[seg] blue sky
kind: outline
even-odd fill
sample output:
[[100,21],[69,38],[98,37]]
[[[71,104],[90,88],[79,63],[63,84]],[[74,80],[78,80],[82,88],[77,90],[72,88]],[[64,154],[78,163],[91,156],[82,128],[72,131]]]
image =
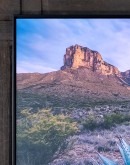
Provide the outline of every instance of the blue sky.
[[65,53],[66,48],[72,45],[78,44],[89,48],[98,51],[102,56],[105,61],[119,68],[120,71],[125,71],[130,69],[130,19],[17,19],[16,26],[16,44],[17,50],[16,48],[17,66],[17,73],[30,73],[37,72],[42,73],[51,72],[59,69],[63,64],[63,57]]

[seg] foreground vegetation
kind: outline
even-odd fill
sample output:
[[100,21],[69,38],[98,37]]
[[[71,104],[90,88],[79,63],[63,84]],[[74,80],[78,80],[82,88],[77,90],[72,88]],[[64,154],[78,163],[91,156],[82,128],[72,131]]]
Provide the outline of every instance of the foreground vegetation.
[[[66,139],[70,136],[75,134],[78,132],[78,128],[81,128],[81,131],[89,132],[93,133],[97,128],[97,131],[111,131],[110,128],[119,124],[120,125],[125,124],[125,127],[130,121],[130,115],[127,111],[129,108],[129,102],[125,101],[120,103],[116,102],[112,102],[108,103],[109,102],[88,103],[81,102],[79,98],[76,104],[73,100],[67,102],[64,100],[61,101],[59,96],[55,97],[47,97],[39,95],[33,95],[31,97],[27,95],[31,95],[27,93],[23,96],[20,92],[17,99],[19,106],[17,110],[17,165],[46,165],[58,158],[58,153],[66,154],[62,151],[67,147]],[[101,143],[97,149],[98,152],[102,151],[104,152],[105,150]],[[84,111],[86,112],[86,116],[84,115]],[[51,110],[47,109],[51,107]],[[42,110],[38,109],[45,108]],[[112,164],[106,164],[109,165],[114,165]],[[26,109],[22,111],[21,109]],[[76,116],[78,118],[73,118]],[[80,117],[79,112],[81,115]],[[76,135],[79,136],[80,134]],[[64,107],[61,106],[64,105]]]
[[54,155],[59,148],[64,148],[65,141],[67,137],[74,134],[78,132],[77,123],[72,121],[69,117],[70,116],[64,116],[63,114],[54,116],[50,111],[51,110],[46,110],[42,109],[44,110],[40,110],[36,113],[32,113],[28,110],[23,110],[21,113],[21,119],[17,120],[17,150],[16,148],[17,156],[17,165],[39,165],[43,164],[45,165],[52,161]]

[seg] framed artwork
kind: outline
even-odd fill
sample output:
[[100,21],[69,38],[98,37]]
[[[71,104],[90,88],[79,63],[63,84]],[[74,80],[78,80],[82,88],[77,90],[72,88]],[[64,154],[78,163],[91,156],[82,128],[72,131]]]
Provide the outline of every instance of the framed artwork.
[[130,21],[129,16],[115,16],[111,17],[107,15],[102,16],[85,15],[81,16],[69,16],[63,17],[59,16],[41,17],[15,17],[15,58],[16,66],[14,70],[16,73],[16,83],[14,89],[16,93],[14,97],[16,109],[14,116],[16,126],[14,130],[15,136],[14,138],[16,150],[14,158],[16,165],[96,165],[100,164],[117,165],[122,164],[129,165],[130,161],[130,99],[130,57],[129,53],[130,45]]
[[[23,56],[19,56],[16,52],[16,48],[23,49],[23,45],[17,47],[16,38],[14,37],[18,37],[16,34],[16,18],[25,18],[25,22],[29,18],[35,18],[52,19],[63,19],[86,18],[102,18],[106,19],[111,18],[129,18],[130,12],[130,0],[108,0],[110,1],[102,0],[42,0],[27,0],[29,1],[21,0],[15,0],[11,1],[9,0],[5,0],[0,2],[0,69],[0,161],[2,165],[10,165],[16,164],[16,154],[15,150],[16,144],[16,121],[20,124],[19,118],[16,114],[16,108],[18,105],[21,106],[19,110],[25,109],[25,106],[22,107],[19,103],[16,105],[16,81],[16,58],[19,63]],[[121,67],[121,69],[117,63],[113,63],[103,51],[98,48],[98,46],[94,47],[90,44],[82,42],[76,41],[76,42],[66,46],[61,50],[60,58],[56,61],[55,57],[53,64],[50,68],[49,72],[58,69],[63,72],[65,72],[66,64],[71,63],[70,60],[67,60],[64,65],[63,59],[66,52],[66,48],[68,48],[73,45],[90,48],[90,50],[94,50],[100,53],[103,60],[117,67],[121,72],[125,72],[125,68]],[[125,80],[120,77],[122,82],[124,81],[126,87],[129,88],[128,83],[129,80],[128,73],[122,73]],[[50,104],[47,97],[45,105],[49,105],[45,108],[49,108]],[[95,155],[99,162],[100,160],[96,153],[92,158],[94,163]],[[45,74],[45,68],[49,67],[44,63],[41,68],[44,68],[44,72]],[[28,31],[23,31],[23,39],[28,33]],[[31,155],[27,154],[27,158],[23,161],[25,163],[27,159],[30,160],[30,156]],[[47,59],[50,60],[49,63],[52,64],[50,56],[46,55]],[[18,155],[23,154],[23,150],[19,149]],[[129,55],[123,51],[122,52],[125,58]],[[94,40],[97,36],[92,36],[90,40]],[[129,139],[123,135],[129,145]],[[53,100],[56,105],[60,100]],[[66,113],[63,109],[63,115],[70,115]],[[122,127],[119,132],[123,131],[125,127]],[[35,72],[40,72],[40,70],[31,70]],[[118,97],[120,92],[115,93],[113,92]],[[64,118],[65,122],[68,122],[68,118]],[[57,154],[57,161],[61,158]],[[37,64],[41,67],[42,61]],[[61,99],[62,99],[62,93],[57,95],[58,98],[61,94]],[[22,147],[23,143],[18,142],[21,146],[18,147]],[[109,42],[114,42],[114,38],[113,37],[111,41]],[[83,128],[82,124],[77,127]],[[60,37],[62,37],[67,34],[62,34]],[[40,111],[44,106],[39,107]],[[23,130],[20,126],[19,130],[21,129],[22,134]],[[54,65],[59,62],[59,66]],[[19,68],[17,73],[21,73]],[[72,153],[68,152],[68,154],[74,154],[72,150]],[[112,157],[114,161],[119,161]],[[60,101],[61,105],[65,102]],[[112,154],[116,153],[110,151],[111,155]],[[119,47],[122,47],[123,44],[120,44]],[[23,26],[20,31],[24,30]],[[40,39],[41,38],[37,38],[39,43]],[[78,87],[77,91],[82,88]],[[82,32],[79,30],[77,34]],[[20,67],[22,63],[17,65]],[[117,151],[119,155],[119,151],[117,147]],[[122,31],[122,28],[117,30]],[[57,38],[60,34],[57,33]],[[72,34],[67,38],[72,37]],[[112,49],[114,50],[115,43]],[[126,38],[122,38],[122,43],[124,39]],[[127,42],[126,47],[127,49],[128,44]],[[108,155],[102,154],[106,157]],[[115,35],[117,34],[115,29]],[[117,62],[119,59],[117,56]],[[128,65],[123,63],[122,65]],[[97,93],[94,94],[94,98]],[[124,95],[124,101],[126,98]],[[30,109],[27,106],[26,109]],[[54,153],[54,150],[50,152]],[[25,134],[23,133],[22,138]],[[104,39],[106,36],[104,34]],[[26,62],[26,67],[28,65]],[[95,90],[96,87],[93,86]],[[72,88],[72,93],[74,92]],[[73,105],[76,103],[71,103]],[[62,155],[60,151],[58,152]],[[38,25],[45,30],[44,28]],[[61,46],[61,43],[58,44]],[[56,52],[56,49],[53,51]],[[24,57],[27,55],[28,58],[28,53]],[[23,96],[21,95],[17,95],[18,96]],[[94,150],[97,152],[97,149]],[[36,64],[34,68],[37,66]],[[66,93],[67,91],[65,87]],[[40,92],[42,92],[42,88]],[[41,100],[43,99],[41,96]],[[77,100],[76,104],[78,104]],[[68,102],[66,106],[67,108]],[[17,113],[18,115],[21,113]],[[89,161],[93,161],[89,159]],[[91,98],[87,99],[90,100]],[[82,111],[81,114],[82,117]],[[40,164],[40,158],[39,161]]]

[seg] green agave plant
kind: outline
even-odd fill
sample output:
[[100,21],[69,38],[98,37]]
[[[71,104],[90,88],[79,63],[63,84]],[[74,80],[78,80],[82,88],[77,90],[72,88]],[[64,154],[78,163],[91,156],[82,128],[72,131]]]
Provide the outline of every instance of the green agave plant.
[[[118,145],[120,152],[124,161],[124,165],[130,165],[130,146],[125,142],[123,138],[119,138],[120,144],[121,145]],[[99,155],[100,159],[102,160],[102,164],[100,164],[97,162],[96,161],[96,165],[118,165],[118,163],[117,163],[112,160],[111,160],[100,154]]]

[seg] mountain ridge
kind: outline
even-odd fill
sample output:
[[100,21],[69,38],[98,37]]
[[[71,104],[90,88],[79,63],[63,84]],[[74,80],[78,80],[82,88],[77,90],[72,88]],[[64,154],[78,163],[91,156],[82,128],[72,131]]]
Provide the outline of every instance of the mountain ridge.
[[[105,101],[109,100],[114,101],[119,101],[130,100],[130,77],[129,79],[130,74],[129,70],[125,72],[120,72],[117,68],[112,65],[108,63],[103,61],[102,57],[97,51],[93,51],[87,48],[82,47],[77,45],[70,47],[66,49],[66,52],[64,56],[64,64],[61,70],[51,72],[42,74],[38,73],[25,73],[17,74],[17,90],[19,91],[38,94],[53,98],[57,98],[58,105],[64,105],[64,102],[68,102],[69,105],[72,101],[74,105],[75,104],[81,102],[85,104],[89,102]],[[87,62],[83,60],[86,58]]]
[[[128,70],[124,72],[120,72],[118,68],[113,65],[109,64],[108,62],[104,61],[100,53],[97,51],[92,50],[86,47],[81,46],[76,44],[77,45],[73,45],[67,48],[66,47],[66,52],[64,56],[64,65],[60,68],[62,71],[66,71],[70,69],[74,70],[72,69],[84,68],[97,73],[97,74],[101,75],[112,76],[110,75],[116,76],[120,79],[118,80],[124,82],[124,84],[129,85],[130,85],[130,70]],[[54,72],[44,73],[45,75],[50,73],[55,73],[58,71],[52,71]],[[38,75],[41,73],[33,73],[34,74],[32,75]],[[27,74],[32,74],[31,72]],[[86,74],[85,76],[87,76]]]

